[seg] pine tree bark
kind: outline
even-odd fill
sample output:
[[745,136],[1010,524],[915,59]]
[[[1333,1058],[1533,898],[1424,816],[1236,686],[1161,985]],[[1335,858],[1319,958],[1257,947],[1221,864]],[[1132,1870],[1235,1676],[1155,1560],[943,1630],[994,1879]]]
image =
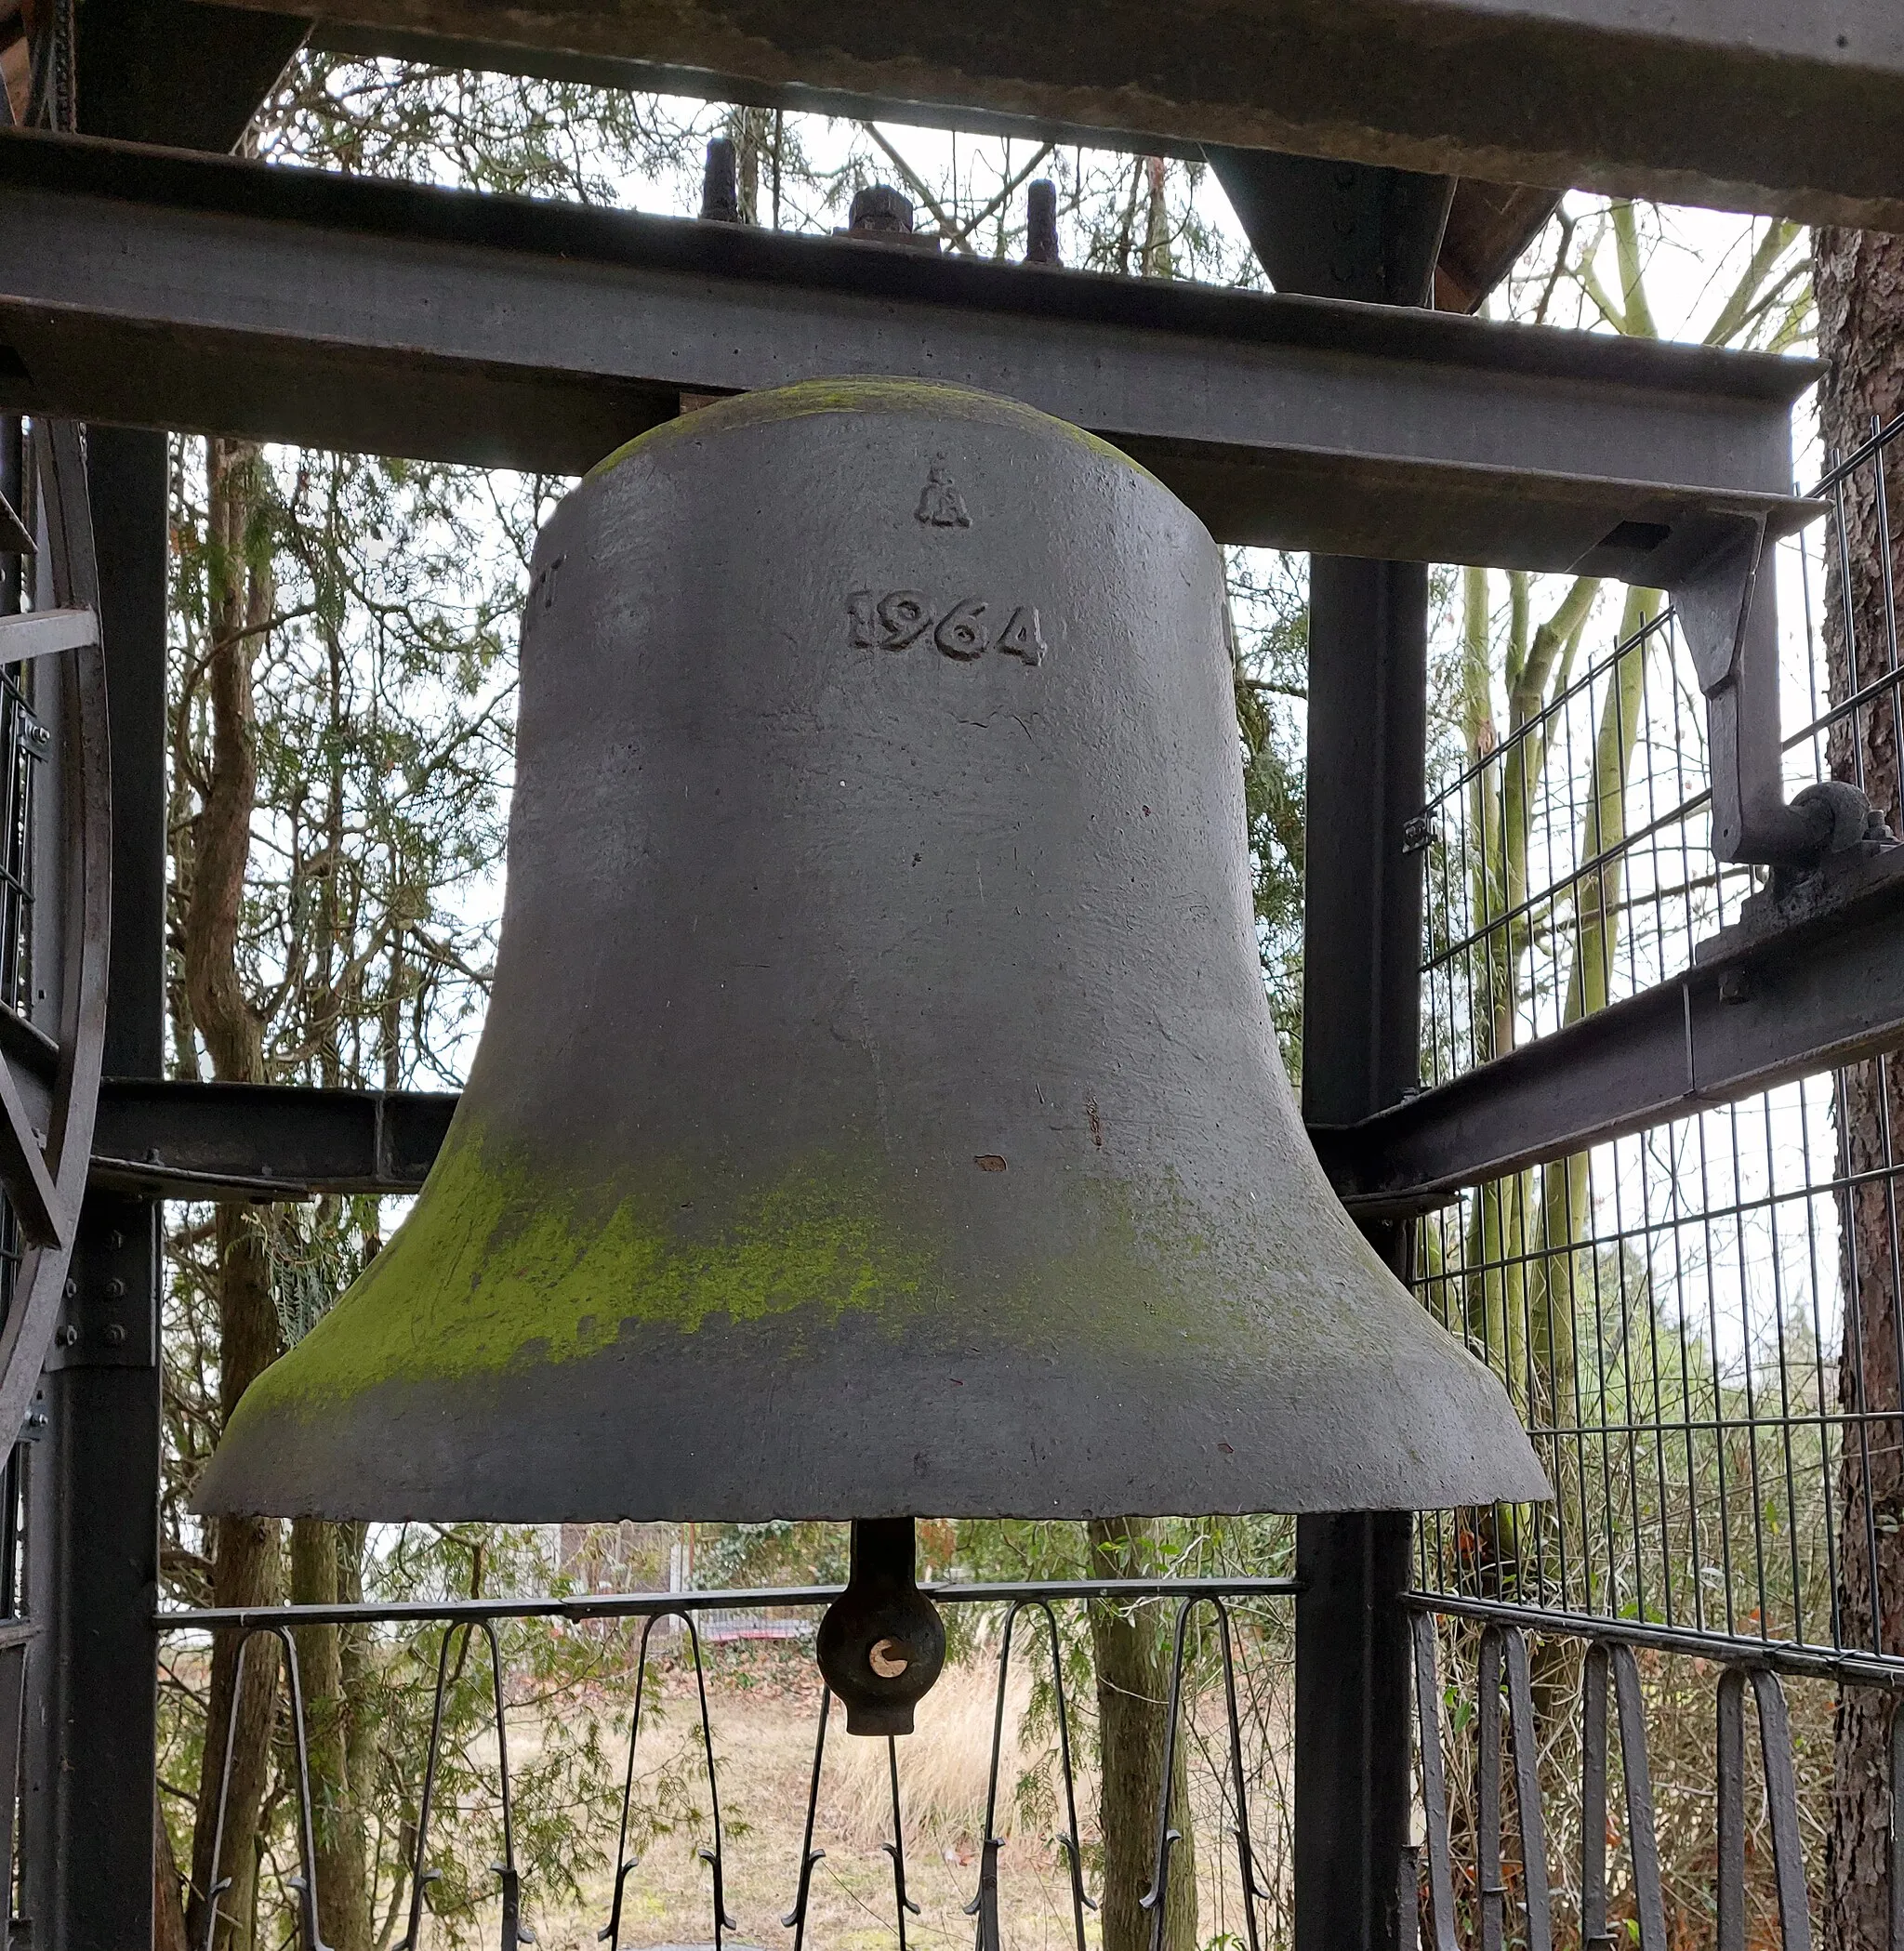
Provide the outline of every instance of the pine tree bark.
[[152,1951],[190,1951],[179,1878],[169,1833],[162,1809],[155,1804],[153,1942]]
[[[1851,1066],[1842,1076],[1835,1100],[1840,1170],[1852,1188],[1840,1201],[1844,1339],[1839,1366],[1840,1404],[1848,1412],[1900,1410],[1899,1352],[1904,1335],[1892,1225],[1889,1133],[1904,1129],[1904,1057]],[[1887,421],[1904,408],[1904,237],[1821,229],[1813,241],[1820,350],[1828,368],[1819,402],[1827,448],[1846,454],[1869,437],[1873,416]],[[1827,1851],[1827,1940],[1840,1951],[1884,1951],[1887,1944],[1888,1695],[1845,1687],[1835,1716],[1833,1795]],[[1841,1543],[1838,1599],[1846,1644],[1893,1654],[1904,1653],[1904,1417],[1844,1429],[1838,1490]],[[1842,534],[1830,537],[1825,638],[1831,698],[1844,699],[1887,669],[1891,631],[1884,586],[1887,553],[1895,587],[1904,587],[1904,455],[1892,448],[1885,473],[1893,533],[1881,534],[1873,469],[1861,468],[1846,484]],[[1833,727],[1829,753],[1833,775],[1859,784],[1897,827],[1898,718],[1887,700]]]
[[[1104,1884],[1100,1904],[1103,1951],[1149,1951],[1154,1921],[1139,1902],[1152,1882],[1170,1695],[1170,1647],[1168,1615],[1161,1602],[1130,1603],[1099,1602],[1090,1607],[1099,1715],[1101,1762],[1100,1826],[1104,1855]],[[1171,1858],[1160,1951],[1194,1951],[1197,1942],[1197,1892],[1192,1826],[1184,1802],[1186,1741],[1180,1737],[1171,1774],[1171,1826],[1183,1832]],[[1091,1575],[1111,1578],[1150,1574],[1156,1521],[1117,1517],[1090,1522]]]
[[[295,1635],[306,1705],[321,1935],[331,1951],[371,1951],[372,1938],[366,1873],[366,1834],[362,1797],[351,1772],[351,1719],[343,1667],[341,1634],[335,1625],[302,1628]],[[334,1605],[340,1602],[340,1531],[356,1531],[320,1519],[301,1518],[292,1523],[290,1549],[292,1599],[298,1604]]]
[[[249,559],[259,502],[255,446],[214,441],[206,447],[211,538],[216,556],[207,679],[212,745],[202,805],[193,822],[181,957],[191,1012],[220,1080],[256,1082],[263,1077],[261,1024],[243,987],[236,952],[258,779],[252,666],[274,598],[269,573]],[[259,1635],[245,1656],[242,1694],[234,1687],[239,1649],[235,1635],[220,1634],[214,1648],[193,1840],[189,1930],[193,1944],[205,1943],[205,1911],[215,1876],[232,1879],[217,1903],[220,1920],[214,1951],[249,1951],[255,1900],[258,1824],[269,1775],[279,1663],[276,1641]],[[264,1233],[253,1208],[227,1204],[218,1208],[220,1418],[228,1420],[245,1389],[277,1355],[280,1340]],[[212,1523],[213,1604],[222,1607],[274,1605],[282,1600],[279,1526],[274,1519],[237,1514]],[[218,1865],[212,1863],[227,1733],[231,1734],[232,1762]]]

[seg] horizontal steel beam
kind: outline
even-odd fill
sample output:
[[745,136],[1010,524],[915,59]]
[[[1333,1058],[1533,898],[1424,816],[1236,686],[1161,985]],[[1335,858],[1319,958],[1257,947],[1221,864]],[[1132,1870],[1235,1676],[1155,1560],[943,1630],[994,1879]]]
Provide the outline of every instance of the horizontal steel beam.
[[1904,877],[1893,871],[1859,903],[1824,908],[1810,920],[1754,937],[1730,929],[1685,975],[1633,995],[1352,1127],[1310,1130],[1331,1180],[1352,1212],[1362,1218],[1402,1217],[1443,1205],[1456,1191],[1904,1045]]
[[[1861,896],[1756,936],[1730,931],[1691,970],[1353,1127],[1310,1128],[1338,1193],[1359,1218],[1401,1217],[1440,1205],[1458,1190],[1904,1043],[1904,856]],[[95,1180],[161,1196],[202,1199],[218,1191],[265,1200],[348,1192],[412,1193],[421,1185],[456,1103],[454,1095],[329,1091],[299,1088],[107,1081],[96,1127]]]
[[634,0],[587,8],[552,0],[324,0],[320,41],[497,68],[553,59],[602,64],[586,77],[836,112],[925,117],[920,105],[959,106],[1042,135],[1100,131],[1127,147],[1216,143],[1278,149],[1426,171],[1777,212],[1806,220],[1904,230],[1904,9],[1888,0],[1271,0],[1175,19],[1139,0],[1028,11],[1008,0],[893,0],[876,7],[761,0]]
[[681,392],[727,392],[846,373],[953,380],[1007,393],[1103,434],[1154,469],[1228,543],[1650,578],[1682,530],[1719,508],[1764,513],[1781,533],[1811,511],[1791,498],[1790,403],[1817,373],[1807,363],[1499,323],[1428,312],[940,257],[916,250],[451,191],[22,133],[0,134],[0,408],[572,473],[677,411]]
[[[318,51],[409,61],[430,66],[508,73],[602,87],[714,96],[737,103],[1070,146],[1080,145],[1205,161],[1204,144],[1152,132],[1082,126],[1017,113],[891,97],[872,97],[793,84],[773,86],[738,76],[721,76],[601,56],[579,56],[542,47],[461,40],[400,27],[365,28],[331,19],[315,23],[309,44]],[[1474,311],[1552,215],[1562,191],[1463,176],[1456,185],[1435,275],[1435,304],[1439,310]],[[307,23],[285,19],[279,23],[283,35]]]
[[268,1201],[358,1193],[402,1193],[418,1190],[443,1139],[457,1101],[456,1094],[324,1090],[297,1087],[110,1079],[103,1085],[95,1129],[92,1182],[112,1189],[186,1200],[224,1194]]

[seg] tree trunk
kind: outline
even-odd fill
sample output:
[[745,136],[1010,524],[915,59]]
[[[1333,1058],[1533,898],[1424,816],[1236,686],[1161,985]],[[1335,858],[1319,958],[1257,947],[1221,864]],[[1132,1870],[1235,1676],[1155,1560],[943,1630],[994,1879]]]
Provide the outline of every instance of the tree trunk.
[[[211,706],[211,754],[202,808],[193,822],[181,955],[190,1009],[220,1080],[261,1081],[263,1071],[260,1021],[245,995],[236,955],[257,785],[252,663],[273,602],[270,575],[249,562],[258,511],[257,449],[239,443],[211,442],[206,451],[212,541],[218,555],[206,680]],[[219,1902],[218,1951],[247,1951],[255,1905],[258,1822],[268,1779],[279,1666],[276,1641],[259,1635],[245,1657],[217,1876],[232,1879]],[[278,1352],[279,1336],[265,1236],[253,1208],[228,1204],[218,1208],[220,1418],[228,1420],[244,1391]],[[193,1841],[190,1929],[193,1943],[204,1943],[225,1745],[233,1718],[237,1639],[226,1632],[215,1643]],[[279,1526],[273,1519],[225,1515],[212,1522],[213,1602],[219,1607],[276,1605],[281,1600]]]
[[[1103,1951],[1149,1951],[1154,1919],[1139,1904],[1154,1877],[1157,1824],[1169,1707],[1170,1652],[1168,1615],[1161,1604],[1099,1602],[1090,1607],[1100,1724],[1101,1774],[1100,1823],[1104,1856],[1101,1916]],[[1192,1827],[1184,1802],[1186,1738],[1180,1735],[1171,1776],[1171,1826],[1183,1833],[1173,1850],[1160,1951],[1194,1951],[1197,1942],[1197,1893]],[[1091,1575],[1118,1577],[1150,1575],[1157,1525],[1151,1519],[1095,1519],[1089,1523]]]
[[[248,1951],[258,1822],[268,1781],[271,1736],[275,1723],[279,1658],[276,1640],[259,1634],[245,1657],[218,1877],[233,1879],[220,1900],[219,1951]],[[274,1357],[278,1342],[262,1235],[254,1216],[243,1207],[221,1206],[218,1210],[220,1281],[221,1413],[228,1417],[243,1387]],[[215,1644],[193,1841],[192,1900],[188,1918],[192,1943],[204,1944],[205,1907],[214,1877],[212,1857],[227,1731],[231,1720],[238,1642],[236,1634],[220,1633]],[[227,1515],[213,1521],[213,1604],[221,1607],[268,1607],[281,1602],[279,1527],[275,1519]]]
[[[1893,1056],[1851,1067],[1842,1074],[1835,1103],[1841,1170],[1855,1188],[1840,1199],[1844,1344],[1838,1371],[1841,1404],[1847,1411],[1897,1412],[1900,1405],[1898,1274],[1891,1228],[1888,1133],[1904,1127],[1904,1066]],[[1821,429],[1828,448],[1846,454],[1868,437],[1873,415],[1888,420],[1904,406],[1904,237],[1821,229],[1813,244],[1821,351],[1829,366],[1821,396]],[[1887,1695],[1846,1687],[1841,1691],[1835,1723],[1833,1799],[1827,1851],[1828,1940],[1844,1951],[1884,1951],[1887,1942]],[[1838,1598],[1846,1644],[1895,1654],[1904,1650],[1904,1431],[1890,1419],[1845,1429],[1839,1477],[1841,1546]],[[1828,574],[1825,637],[1831,697],[1840,700],[1882,674],[1889,663],[1884,559],[1904,587],[1904,545],[1880,533],[1872,469],[1864,467],[1845,485],[1842,553],[1832,534]],[[1830,755],[1833,775],[1859,784],[1897,826],[1898,782],[1897,722],[1889,699],[1832,730]],[[1904,510],[1904,468],[1894,447],[1885,483],[1893,510]]]
[[152,1951],[190,1951],[178,1875],[169,1832],[161,1808],[155,1804],[153,1943]]
[[1170,215],[1166,192],[1167,165],[1161,156],[1153,156],[1144,159],[1147,189],[1145,231],[1142,258],[1142,274],[1146,277],[1168,278],[1174,276]]
[[750,225],[760,223],[760,191],[762,160],[768,157],[773,125],[772,112],[763,108],[737,107],[729,112],[727,131],[734,145],[737,199],[741,221]]
[[[359,1879],[364,1888],[364,1947],[374,1947],[378,1942],[377,1922],[372,1913],[374,1862],[368,1811],[377,1761],[377,1728],[372,1695],[376,1680],[370,1628],[359,1625],[339,1629],[339,1660],[346,1736],[345,1767],[355,1806],[355,1821],[362,1864]],[[337,1524],[338,1602],[354,1604],[363,1602],[363,1561],[367,1526],[360,1521]],[[341,1939],[331,1941],[342,1951]]]
[[[360,1786],[351,1774],[352,1721],[345,1683],[340,1630],[335,1625],[300,1628],[295,1636],[306,1703],[321,1935],[331,1951],[371,1951],[372,1939],[366,1876],[366,1834]],[[339,1573],[340,1531],[355,1532],[320,1519],[295,1519],[291,1533],[292,1600],[298,1604],[336,1605],[341,1597]]]

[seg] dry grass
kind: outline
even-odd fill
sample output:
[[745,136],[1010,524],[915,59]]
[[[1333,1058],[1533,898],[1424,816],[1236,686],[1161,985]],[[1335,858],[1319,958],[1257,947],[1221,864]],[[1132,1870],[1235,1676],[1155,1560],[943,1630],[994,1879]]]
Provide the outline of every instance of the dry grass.
[[[996,1670],[989,1661],[949,1669],[918,1710],[916,1730],[904,1749],[902,1803],[907,1831],[943,1848],[974,1847],[983,1835],[994,1726]],[[840,1738],[831,1759],[845,1839],[859,1848],[876,1847],[892,1834],[892,1797],[886,1746],[883,1742]],[[1048,1808],[1063,1796],[1054,1756],[1027,1752],[1022,1733],[1031,1692],[1029,1679],[1020,1668],[1012,1675],[1002,1733],[996,1833],[1010,1840],[1022,1833],[1020,1784],[1029,1776],[1043,1788]],[[1093,1806],[1097,1788],[1079,1780],[1079,1806]]]
[[[794,1901],[820,1686],[806,1654],[789,1654],[718,1672],[710,1680],[710,1706],[726,1826],[725,1885],[734,1944],[791,1951],[792,1932],[780,1921]],[[970,1951],[974,1925],[963,1910],[977,1890],[997,1667],[986,1658],[950,1668],[920,1709],[918,1732],[898,1745],[908,1892],[921,1912],[906,1920],[906,1951]],[[839,1715],[832,1720],[813,1839],[826,1852],[813,1878],[807,1951],[893,1951],[896,1942],[887,1744],[846,1736]],[[1030,1690],[1029,1671],[1014,1677],[1007,1706],[997,1829],[1007,1844],[1000,1860],[1000,1922],[1010,1951],[1076,1951],[1066,1868],[1051,1839],[1062,1797],[1052,1742],[1022,1733]],[[656,1837],[628,1884],[622,1943],[632,1951],[651,1946],[710,1943],[709,1872],[695,1852],[708,1839],[705,1825]],[[1222,1754],[1222,1738],[1199,1712],[1189,1732],[1203,1940],[1240,1928],[1235,1880],[1220,1796],[1208,1764]],[[638,1800],[666,1769],[679,1772],[705,1800],[690,1683],[667,1689],[662,1719],[644,1727]],[[608,1911],[608,1876],[592,1877],[584,1906],[552,1910],[525,1889],[525,1905],[545,1951],[591,1951]],[[1267,1879],[1281,1881],[1275,1810],[1260,1803],[1250,1811]],[[1096,1845],[1096,1777],[1079,1761],[1077,1805],[1088,1861]],[[1087,1917],[1088,1944],[1100,1943],[1096,1918]],[[611,1846],[615,1812],[601,1811]],[[532,1731],[511,1739],[529,1752]]]
[[[710,1707],[722,1795],[725,1889],[737,1943],[780,1951],[793,1941],[780,1918],[794,1904],[820,1684],[803,1656],[775,1664],[769,1686],[745,1671],[720,1676],[710,1687]],[[919,1731],[899,1747],[908,1890],[921,1915],[907,1919],[907,1951],[969,1951],[973,1925],[962,1911],[975,1892],[990,1746],[993,1667],[950,1668],[920,1713]],[[813,1874],[807,1944],[813,1951],[888,1951],[895,1943],[892,1864],[883,1846],[892,1836],[886,1743],[846,1736],[839,1713],[831,1719],[813,1843],[826,1853]],[[1020,1824],[1011,1796],[1025,1764],[1017,1739],[1026,1688],[1014,1683],[1001,1771],[1000,1833],[1012,1839],[1003,1862],[1001,1916],[1013,1951],[1070,1951],[1073,1939],[1063,1862],[1042,1830]],[[711,1938],[709,1871],[695,1852],[708,1838],[705,1826],[656,1837],[627,1886],[624,1945],[706,1944]],[[666,1697],[663,1717],[644,1728],[637,1796],[666,1769],[681,1773],[705,1804],[695,1712],[685,1692]],[[530,1910],[545,1951],[590,1951],[608,1911],[608,1878],[593,1878],[585,1906],[570,1913]],[[1087,1789],[1079,1783],[1080,1817],[1087,1820]]]

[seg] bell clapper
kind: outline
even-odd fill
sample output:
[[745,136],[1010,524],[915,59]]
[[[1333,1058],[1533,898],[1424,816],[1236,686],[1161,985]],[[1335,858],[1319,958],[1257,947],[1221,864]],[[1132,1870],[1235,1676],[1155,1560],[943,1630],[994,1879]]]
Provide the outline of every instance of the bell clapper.
[[852,1524],[849,1582],[822,1618],[815,1651],[824,1679],[847,1709],[847,1731],[852,1734],[886,1735],[912,1733],[915,1705],[937,1681],[945,1656],[945,1630],[937,1610],[915,1583],[915,1523],[912,1519],[855,1520]]

